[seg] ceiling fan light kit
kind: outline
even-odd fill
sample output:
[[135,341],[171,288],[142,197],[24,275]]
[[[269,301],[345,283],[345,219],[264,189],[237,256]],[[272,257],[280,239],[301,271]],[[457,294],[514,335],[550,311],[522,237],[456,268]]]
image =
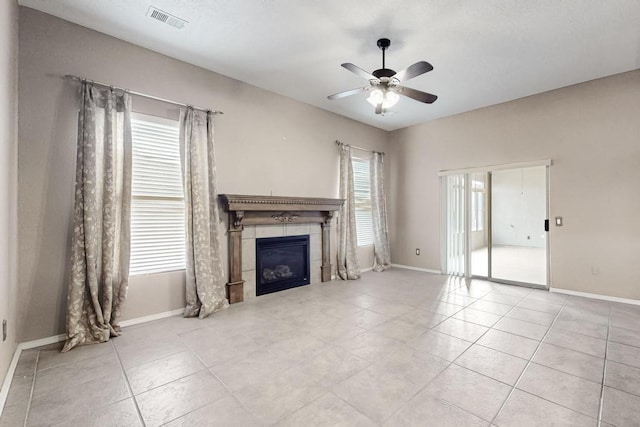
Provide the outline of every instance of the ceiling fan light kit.
[[370,73],[350,63],[345,63],[341,64],[342,67],[368,80],[369,86],[353,89],[328,96],[328,99],[332,100],[347,97],[365,91],[372,91],[367,99],[375,108],[375,114],[384,114],[387,109],[392,107],[397,104],[400,98],[400,94],[424,103],[431,104],[437,99],[436,95],[431,94],[407,87],[401,86],[401,83],[432,70],[433,66],[425,61],[420,61],[412,65],[397,73],[394,70],[386,68],[385,50],[390,46],[390,40],[386,38],[382,38],[377,41],[377,45],[382,51],[382,68],[374,71]]
[[367,100],[367,101],[375,107],[380,104],[382,104],[382,109],[387,109],[392,107],[397,104],[400,98],[398,94],[394,92],[390,91],[383,91],[379,89],[372,90]]

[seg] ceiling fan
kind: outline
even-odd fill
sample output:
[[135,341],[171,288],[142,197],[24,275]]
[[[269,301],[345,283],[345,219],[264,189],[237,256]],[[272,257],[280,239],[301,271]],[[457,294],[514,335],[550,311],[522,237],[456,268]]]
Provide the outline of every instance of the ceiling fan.
[[330,100],[347,97],[362,92],[371,91],[367,101],[374,105],[376,114],[384,114],[386,110],[396,104],[399,100],[399,95],[403,95],[424,103],[430,104],[436,101],[438,96],[400,85],[408,80],[423,74],[432,70],[433,66],[425,61],[420,61],[412,65],[397,73],[394,70],[385,68],[385,51],[390,45],[390,40],[386,38],[382,38],[377,41],[377,45],[382,51],[382,68],[374,71],[370,73],[358,67],[351,63],[343,63],[341,66],[359,76],[363,77],[369,81],[369,86],[354,89],[338,93],[328,96]]

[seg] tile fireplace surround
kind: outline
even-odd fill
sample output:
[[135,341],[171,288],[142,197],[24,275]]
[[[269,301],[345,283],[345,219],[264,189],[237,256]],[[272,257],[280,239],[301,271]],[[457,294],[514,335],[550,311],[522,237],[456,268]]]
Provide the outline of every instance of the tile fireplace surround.
[[[331,223],[335,212],[340,209],[344,201],[343,199],[266,196],[220,194],[219,197],[224,209],[229,215],[229,228],[228,232],[229,240],[229,281],[227,285],[227,296],[231,304],[243,301],[246,293],[256,292],[252,289],[247,289],[245,293],[245,281],[243,277],[243,270],[245,270],[245,277],[249,277],[247,269],[243,267],[243,241],[243,237],[251,238],[251,235],[243,236],[244,226],[257,226],[250,232],[264,235],[254,237],[253,243],[255,244],[255,237],[270,237],[276,235],[310,234],[313,238],[315,228],[312,224],[321,224],[321,256],[320,277],[322,282],[330,281],[332,266],[330,262],[330,243]],[[315,277],[318,273],[312,269],[311,276]],[[317,267],[316,263],[312,263],[312,268]]]

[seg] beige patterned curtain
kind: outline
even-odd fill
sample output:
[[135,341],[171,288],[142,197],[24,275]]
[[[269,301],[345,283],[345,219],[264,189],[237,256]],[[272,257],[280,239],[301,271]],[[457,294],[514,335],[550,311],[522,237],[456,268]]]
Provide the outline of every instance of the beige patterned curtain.
[[373,270],[379,272],[386,270],[391,267],[390,247],[389,243],[387,217],[386,202],[386,198],[384,188],[384,173],[383,162],[384,156],[382,153],[374,152],[370,160],[371,182],[371,196],[374,244],[374,263]]
[[81,89],[81,104],[78,123],[78,138],[72,247],[72,262],[67,301],[67,338],[63,353],[78,345],[108,341],[110,337],[119,335],[120,329],[118,322],[128,286],[130,241],[131,157],[131,137],[130,122],[131,100],[127,93],[117,92],[111,89],[100,90],[84,82]]
[[216,310],[228,307],[225,286],[226,282],[222,263],[220,239],[218,227],[219,221],[219,212],[217,203],[216,172],[214,157],[214,146],[212,113],[201,111],[188,107],[181,112],[180,125],[180,141],[186,208],[186,258],[187,262],[186,275],[186,293],[187,305],[183,316],[205,318]]
[[340,278],[344,280],[352,280],[360,278],[360,270],[357,259],[357,251],[354,184],[353,171],[351,156],[351,149],[348,145],[340,144],[340,198],[345,199],[345,202],[341,208],[338,220],[337,270]]

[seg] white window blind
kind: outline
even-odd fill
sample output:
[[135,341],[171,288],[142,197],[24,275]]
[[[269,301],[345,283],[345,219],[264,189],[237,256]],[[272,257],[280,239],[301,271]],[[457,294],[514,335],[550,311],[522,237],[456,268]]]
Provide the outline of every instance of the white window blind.
[[185,220],[184,199],[181,174],[178,122],[140,114],[133,114],[131,123],[132,137],[132,194],[131,217],[131,246],[130,275],[180,270],[185,268]]
[[373,245],[373,229],[370,182],[370,160],[356,157],[352,157],[354,180],[355,205],[356,209],[355,213],[356,219],[357,242],[358,246]]

